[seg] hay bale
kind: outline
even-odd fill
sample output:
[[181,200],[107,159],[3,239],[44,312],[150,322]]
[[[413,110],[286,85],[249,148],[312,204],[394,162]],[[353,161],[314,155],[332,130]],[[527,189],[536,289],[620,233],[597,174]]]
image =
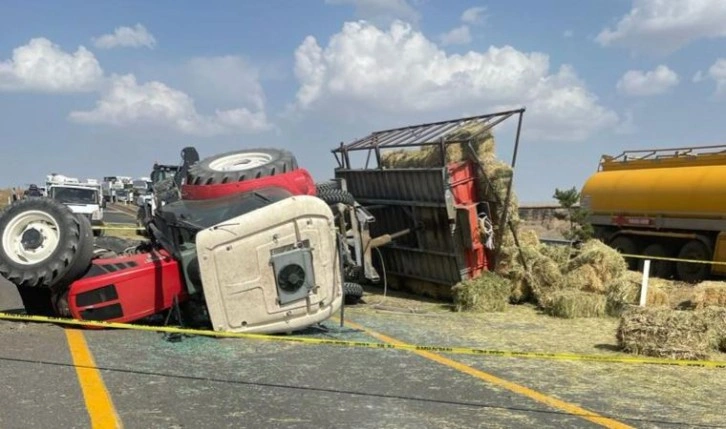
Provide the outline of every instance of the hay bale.
[[510,295],[511,289],[511,284],[508,279],[491,272],[486,272],[476,279],[472,279],[461,282],[452,287],[453,298],[456,311],[491,312],[497,312],[506,310]]
[[606,299],[604,295],[576,290],[563,289],[550,292],[547,297],[547,305],[544,309],[547,314],[557,317],[572,319],[573,318],[602,317],[605,313]]
[[620,348],[626,352],[642,355],[676,359],[703,359],[707,357],[713,338],[705,318],[692,311],[683,311],[664,308],[635,308],[622,313],[617,333],[617,338]]
[[[641,287],[641,274],[636,272],[628,271],[623,275],[608,282],[605,286],[607,302],[606,309],[606,313],[611,316],[620,316],[624,311],[633,306],[639,304]],[[654,279],[650,279],[646,301],[646,307],[661,306],[669,306],[670,302],[669,295]]]
[[726,352],[726,308],[720,307],[708,307],[701,313],[709,328],[709,334],[711,347],[722,352]]
[[693,291],[694,295],[692,302],[695,308],[700,309],[711,307],[726,307],[726,282],[722,282],[706,281],[708,282],[703,282],[695,286]]
[[601,293],[605,293],[605,287],[604,283],[595,267],[592,265],[582,265],[564,274],[563,280],[564,288],[580,290],[588,292]]
[[618,251],[595,239],[586,241],[583,245],[579,254],[569,261],[564,271],[569,272],[586,265],[592,266],[599,278],[604,284],[624,274],[627,269],[627,265],[624,259]]
[[548,257],[560,266],[564,267],[568,264],[572,257],[575,253],[575,249],[571,246],[559,245],[543,245],[539,249],[541,254]]

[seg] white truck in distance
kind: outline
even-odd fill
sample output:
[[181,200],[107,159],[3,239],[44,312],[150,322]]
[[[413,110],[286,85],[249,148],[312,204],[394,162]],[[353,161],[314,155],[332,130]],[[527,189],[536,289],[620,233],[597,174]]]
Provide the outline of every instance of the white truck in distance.
[[132,182],[132,178],[127,176],[107,176],[103,178],[102,187],[102,194],[105,201],[110,203],[121,202],[120,200],[126,198],[128,194],[128,190],[131,186]]
[[105,203],[103,199],[101,186],[96,179],[89,179],[85,182],[81,182],[76,178],[69,177],[54,173],[47,176],[46,181],[47,196],[68,206],[72,212],[86,216],[94,227],[102,225],[103,221]]

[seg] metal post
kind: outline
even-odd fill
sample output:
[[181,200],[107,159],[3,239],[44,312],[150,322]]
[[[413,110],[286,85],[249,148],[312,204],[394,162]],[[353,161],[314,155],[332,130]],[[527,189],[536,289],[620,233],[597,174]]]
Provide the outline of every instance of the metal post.
[[[511,198],[511,194],[513,185],[514,173],[518,151],[523,115],[523,110],[519,115],[517,130],[515,138],[515,145],[513,150],[513,154],[511,166],[512,172],[509,182],[503,208],[503,213],[498,230],[498,235],[496,243],[496,251],[495,253],[498,257],[501,247],[501,239],[504,229],[507,224],[508,211]],[[516,233],[515,235],[515,241],[516,239]]]
[[639,304],[640,307],[645,307],[647,300],[647,294],[649,279],[649,272],[650,270],[651,260],[647,258],[644,262],[642,281],[641,288]]

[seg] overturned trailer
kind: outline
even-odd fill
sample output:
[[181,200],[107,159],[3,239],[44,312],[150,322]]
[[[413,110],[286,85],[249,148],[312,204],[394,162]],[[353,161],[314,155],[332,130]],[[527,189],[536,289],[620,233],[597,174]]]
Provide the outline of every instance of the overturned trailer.
[[[509,180],[504,198],[492,193],[492,198],[483,199],[479,187],[491,185],[491,177],[471,144],[480,136],[491,132],[494,127],[510,118],[518,119],[515,136],[511,168],[515,166],[524,111],[524,108],[508,111],[377,131],[347,144],[343,143],[332,151],[338,164],[334,177],[372,216],[368,227],[371,235],[378,236],[404,231],[413,231],[398,237],[395,241],[379,248],[380,259],[377,263],[391,279],[416,280],[438,285],[436,294],[446,296],[452,286],[461,281],[479,276],[482,272],[493,269],[504,229],[510,227],[507,211],[512,193],[512,176]],[[402,168],[384,166],[385,151],[411,149],[437,148],[440,157],[436,162]],[[466,155],[459,161],[447,160],[449,145],[459,144]],[[352,155],[358,152],[365,153],[365,164],[361,167],[353,166]],[[461,133],[467,129],[475,129],[475,133]]]

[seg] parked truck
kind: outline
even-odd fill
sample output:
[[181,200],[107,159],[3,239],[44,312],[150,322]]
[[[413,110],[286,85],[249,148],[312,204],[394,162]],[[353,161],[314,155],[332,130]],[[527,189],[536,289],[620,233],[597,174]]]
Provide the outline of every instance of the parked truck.
[[[726,275],[726,265],[686,262],[682,260],[726,262],[726,201],[723,197],[726,190],[726,146],[704,146],[698,147],[626,151],[616,156],[602,155],[598,171],[587,180],[581,191],[581,206],[589,212],[589,222],[594,228],[597,237],[624,254],[651,256],[682,259],[681,261],[655,260],[651,261],[651,275],[663,278],[674,278],[688,282],[699,282],[711,275]],[[627,258],[630,268],[643,268],[643,258]]]
[[[46,187],[47,197],[55,200],[65,205],[74,213],[79,214],[87,218],[92,226],[102,226],[103,224],[105,202],[103,201],[101,186],[96,179],[88,179],[84,182],[72,177],[68,177],[60,174],[53,173],[46,177]],[[96,229],[93,234],[100,234],[102,230]]]

